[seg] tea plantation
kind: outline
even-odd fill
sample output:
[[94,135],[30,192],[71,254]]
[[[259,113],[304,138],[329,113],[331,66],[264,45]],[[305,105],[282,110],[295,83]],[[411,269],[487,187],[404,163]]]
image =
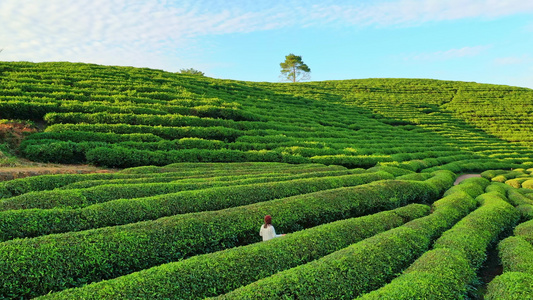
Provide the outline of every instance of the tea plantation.
[[[34,161],[67,164],[87,164],[116,169],[110,173],[44,175],[0,181],[0,299],[207,299],[524,299],[533,298],[533,90],[506,86],[423,79],[365,79],[288,84],[225,80],[146,69],[67,63],[0,62],[0,120],[31,125],[36,128],[17,144],[1,141],[0,152]],[[271,215],[277,232],[285,235],[263,243],[258,233],[266,214]],[[481,174],[455,185],[454,180],[464,172]]]

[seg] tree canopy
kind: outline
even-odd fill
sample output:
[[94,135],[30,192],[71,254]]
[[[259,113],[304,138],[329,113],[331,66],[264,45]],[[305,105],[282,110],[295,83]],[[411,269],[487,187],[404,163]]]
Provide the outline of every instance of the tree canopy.
[[281,76],[284,81],[298,82],[302,80],[306,80],[310,79],[310,75],[311,69],[302,61],[302,57],[292,54],[285,56],[285,62],[280,63],[281,69]]
[[189,69],[180,69],[180,72],[178,72],[182,74],[199,75],[204,76],[204,73],[198,70],[191,68],[187,68]]

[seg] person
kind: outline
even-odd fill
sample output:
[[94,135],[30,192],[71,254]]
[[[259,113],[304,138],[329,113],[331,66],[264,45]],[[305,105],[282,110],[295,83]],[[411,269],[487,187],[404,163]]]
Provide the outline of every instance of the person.
[[272,218],[270,215],[266,215],[264,219],[264,223],[261,227],[259,234],[262,236],[264,242],[265,241],[278,237],[284,236],[286,234],[279,234],[281,235],[276,234],[274,227],[271,223],[272,222]]

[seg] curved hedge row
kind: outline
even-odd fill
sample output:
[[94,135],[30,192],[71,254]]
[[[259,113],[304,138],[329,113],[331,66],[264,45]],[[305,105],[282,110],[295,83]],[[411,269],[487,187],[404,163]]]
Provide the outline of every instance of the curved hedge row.
[[[268,163],[248,162],[246,163],[204,163],[200,164],[190,163],[179,163],[168,165],[161,167],[151,166],[147,166],[125,169],[121,171],[112,173],[78,174],[66,174],[44,175],[22,178],[0,182],[0,198],[7,198],[34,191],[50,190],[78,182],[94,180],[103,180],[107,182],[114,179],[128,179],[165,178],[173,176],[179,176],[185,178],[197,178],[213,176],[239,175],[265,173],[282,173],[293,174],[317,172],[338,171],[347,170],[340,166],[327,166],[316,164],[309,164],[295,165],[280,163]],[[361,170],[350,170],[351,173],[364,172]]]
[[76,131],[63,131],[61,132],[40,132],[33,134],[25,139],[20,146],[20,150],[23,151],[26,145],[36,140],[47,140],[70,141],[78,143],[88,141],[112,143],[117,143],[130,141],[133,142],[141,142],[146,143],[163,141],[164,139],[151,133],[141,133],[119,134],[111,132],[98,132]]
[[282,239],[274,239],[267,242],[229,249],[209,254],[196,256],[182,261],[171,263],[101,282],[44,296],[43,299],[113,299],[152,298],[197,299],[226,293],[242,285],[247,284],[289,268],[314,260],[366,238],[401,225],[406,222],[429,214],[429,207],[421,204],[411,204],[404,207],[367,216],[338,221],[288,234]]
[[390,283],[379,289],[356,298],[361,300],[378,299],[407,299],[411,300],[416,299],[463,299],[466,291],[465,287],[465,283],[470,281],[475,277],[475,273],[471,268],[469,263],[465,257],[460,253],[452,249],[442,248],[428,251],[419,258],[397,278]]
[[238,150],[222,149],[216,149],[212,150],[206,149],[188,149],[165,151],[155,151],[131,149],[118,146],[112,148],[106,147],[99,147],[90,149],[85,153],[86,161],[89,163],[100,166],[123,168],[148,165],[165,165],[173,163],[186,162],[263,162],[272,162],[311,163],[307,160],[297,162],[293,160],[289,160],[285,161],[281,153],[274,151],[251,151],[243,152]]
[[150,133],[165,139],[178,139],[186,137],[193,137],[209,139],[226,140],[231,142],[235,141],[238,137],[244,135],[243,131],[231,128],[227,128],[222,126],[204,127],[172,127],[154,126],[140,125],[118,124],[56,124],[47,127],[45,132],[85,131],[88,132],[111,132],[121,134],[146,133]]
[[451,229],[445,232],[434,244],[434,250],[428,252],[419,259],[400,276],[387,285],[360,298],[361,299],[460,299],[466,296],[469,284],[475,279],[476,271],[485,259],[487,247],[504,231],[511,229],[518,219],[517,211],[505,201],[504,197],[497,193],[488,193],[477,197],[477,201],[481,202],[481,206],[460,221]]
[[530,243],[533,244],[533,219],[529,221],[525,222],[518,225],[514,230],[514,234],[526,240]]
[[518,300],[529,299],[533,293],[533,275],[527,273],[515,272],[506,272],[494,278],[489,284],[487,288],[487,292],[484,299],[489,300]]
[[[395,178],[391,174],[384,172],[353,174],[345,175],[298,179],[278,182],[276,178],[262,177],[235,180],[231,182],[201,181],[203,182],[190,181],[165,183],[144,183],[121,185],[103,185],[82,189],[60,189],[44,191],[31,192],[10,198],[0,200],[0,211],[39,208],[43,209],[58,208],[79,208],[118,199],[130,199],[177,193],[189,190],[211,191],[207,188],[219,187],[220,191],[231,191],[242,196],[238,198],[245,198],[247,193],[254,193],[247,196],[252,199],[257,198],[257,201],[279,197],[284,197],[321,190],[361,184],[377,180],[390,179]],[[259,191],[266,193],[258,195]],[[238,184],[238,188],[233,186]]]
[[[227,186],[167,194],[142,198],[126,199],[121,199],[89,206],[79,209],[35,209],[9,210],[1,212],[2,226],[0,233],[0,242],[14,238],[33,237],[54,233],[71,232],[157,219],[163,217],[194,212],[216,210],[280,198],[343,187],[360,185],[374,181],[394,178],[389,173],[383,172],[349,175],[330,177],[305,179],[282,182]],[[62,194],[66,196],[63,201],[81,200],[85,203],[91,194],[87,194],[85,190],[78,190],[79,198],[73,198],[73,190],[64,190]],[[139,188],[151,194],[155,194],[155,190],[150,190],[150,185],[143,184]],[[135,197],[136,189],[130,189],[131,184],[124,186],[126,193],[134,192],[130,196]],[[109,197],[115,197],[119,195],[112,193],[118,189],[110,189],[106,186],[101,186],[106,188],[103,192],[110,191]],[[36,193],[36,201],[50,193]],[[49,194],[45,201],[51,201]],[[26,195],[35,195],[31,193]]]
[[50,235],[36,238],[11,240],[0,244],[0,271],[3,275],[0,279],[0,297],[27,297],[40,295],[105,279],[113,278],[168,262],[199,254],[212,252],[258,241],[257,226],[266,214],[272,215],[275,220],[281,220],[276,223],[279,232],[291,232],[344,218],[364,215],[401,206],[411,202],[430,202],[443,192],[424,182],[410,182],[387,180],[354,187],[318,192],[217,211],[181,215],[127,225],[103,228],[79,232]]
[[495,193],[486,193],[477,197],[476,200],[481,203],[481,207],[472,213],[437,240],[434,246],[436,248],[449,248],[459,250],[462,252],[471,264],[473,269],[477,270],[486,258],[486,249],[490,243],[494,242],[501,233],[512,228],[518,222],[519,216],[518,212],[506,201],[505,197]]
[[528,273],[533,275],[533,245],[529,242],[519,236],[511,236],[501,241],[498,245],[499,256],[503,267],[503,272],[521,272]]
[[408,265],[413,260],[429,248],[433,240],[476,207],[476,203],[472,197],[460,190],[456,191],[435,203],[433,214],[410,222],[398,228],[379,234],[312,262],[276,274],[270,277],[257,281],[219,297],[223,299],[268,299],[287,298],[310,299],[329,299],[352,298],[375,289],[393,278],[395,274]]
[[315,178],[365,173],[365,171],[343,169],[335,170],[333,168],[330,170],[322,170],[316,169],[315,171],[311,170],[299,172],[284,172],[252,171],[239,175],[225,174],[221,173],[217,174],[213,173],[209,175],[205,173],[201,175],[186,177],[179,175],[175,176],[171,174],[166,177],[161,176],[125,179],[93,180],[88,180],[72,183],[61,187],[58,189],[83,189],[105,185],[124,185],[146,183],[161,183],[168,182],[175,183],[182,182],[180,183],[191,182],[202,183],[206,181],[223,182],[230,182],[238,180],[244,184],[255,182],[280,181],[310,178]]
[[529,299],[533,293],[533,248],[532,244],[533,240],[533,221],[528,221],[517,226],[514,231],[515,235],[508,238],[500,242],[498,246],[499,254],[503,267],[503,274],[496,277],[489,283],[487,293],[485,299],[511,299],[515,300],[522,299]]

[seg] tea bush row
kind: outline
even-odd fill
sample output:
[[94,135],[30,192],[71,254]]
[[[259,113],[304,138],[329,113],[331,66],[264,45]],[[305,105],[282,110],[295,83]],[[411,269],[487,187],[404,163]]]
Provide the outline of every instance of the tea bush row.
[[435,202],[434,210],[431,215],[414,220],[398,228],[379,234],[312,262],[276,274],[272,276],[252,283],[220,297],[220,299],[271,299],[276,298],[329,299],[352,298],[379,287],[391,279],[417,257],[426,251],[430,246],[433,240],[476,207],[474,199],[464,192],[459,190]]
[[[66,190],[58,198],[64,195],[64,199],[59,200],[52,198],[51,193],[45,193],[27,194],[36,197],[35,202],[44,202],[40,206],[56,205],[56,209],[31,209],[9,210],[0,212],[2,227],[0,231],[0,240],[3,241],[14,238],[31,237],[54,233],[58,233],[91,229],[157,219],[162,217],[201,211],[217,210],[264,201],[342,187],[359,185],[374,181],[394,178],[390,174],[383,172],[375,173],[295,180],[283,182],[229,186],[218,187],[138,198],[133,194],[134,199],[121,199],[88,206],[80,209],[60,208],[58,202],[63,201],[62,205],[80,206],[88,202],[81,189],[77,196],[71,192],[75,190]],[[142,185],[140,190],[144,189],[150,194],[156,194],[149,190],[149,185]],[[118,197],[112,190],[108,197]],[[131,191],[129,184],[126,188],[126,194]],[[18,202],[14,201],[15,205],[20,206]]]
[[[0,198],[6,198],[15,196],[34,191],[50,190],[68,185],[77,182],[81,182],[93,180],[131,179],[150,178],[163,178],[179,176],[185,178],[199,178],[204,177],[245,174],[272,173],[272,172],[294,174],[303,173],[342,170],[346,169],[339,166],[327,166],[315,164],[310,164],[294,165],[278,163],[247,163],[204,163],[200,164],[190,163],[180,163],[172,164],[160,167],[154,166],[147,166],[125,169],[119,172],[86,174],[67,174],[45,175],[35,176],[0,182]],[[357,170],[353,170],[349,172],[357,172]]]
[[283,238],[225,250],[159,266],[106,281],[97,283],[44,296],[43,299],[71,299],[154,298],[197,299],[226,293],[238,287],[287,269],[312,261],[366,238],[401,225],[406,222],[429,214],[429,206],[418,204],[411,204],[404,207],[367,216],[342,220],[288,234]]
[[481,203],[480,207],[461,220],[451,229],[445,232],[434,244],[434,249],[426,253],[409,267],[403,274],[385,286],[360,298],[361,299],[456,299],[465,297],[476,276],[476,272],[486,257],[486,252],[489,245],[495,242],[504,231],[509,230],[515,225],[518,219],[518,213],[512,206],[508,204],[505,198],[497,193],[487,193],[477,197],[476,200]]
[[[341,219],[359,216],[399,207],[414,202],[431,202],[445,191],[425,182],[386,180],[360,186],[330,190],[264,202],[217,211],[186,214],[120,226],[108,227],[85,231],[51,235],[36,238],[11,240],[0,244],[0,271],[3,275],[0,279],[0,296],[13,298],[36,296],[105,279],[113,278],[165,263],[200,254],[213,252],[258,241],[257,226],[266,214],[272,215],[275,220],[281,220],[276,223],[279,232],[291,232]],[[447,183],[449,187],[454,181],[445,176],[436,179]]]

